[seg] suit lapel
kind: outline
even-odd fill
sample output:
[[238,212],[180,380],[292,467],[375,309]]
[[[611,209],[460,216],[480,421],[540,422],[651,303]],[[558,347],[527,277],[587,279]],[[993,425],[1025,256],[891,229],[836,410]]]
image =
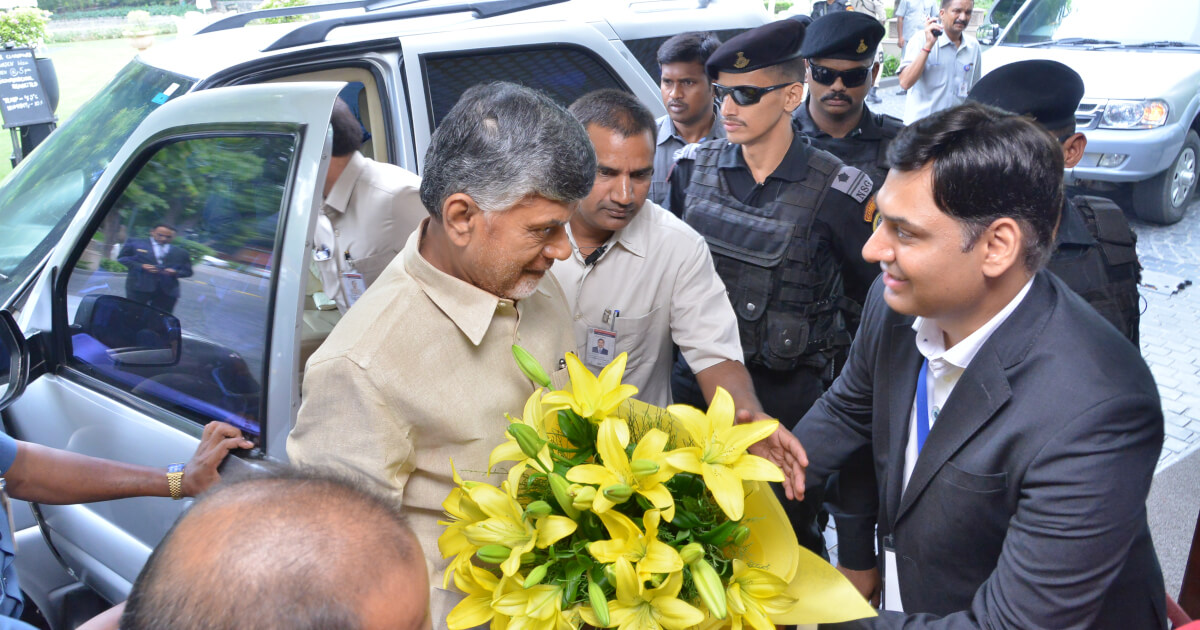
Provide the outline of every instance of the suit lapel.
[[886,468],[885,508],[889,524],[895,524],[900,503],[904,468],[903,459],[909,433],[909,423],[918,374],[922,359],[915,345],[915,333],[911,327],[913,318],[906,318],[907,322],[894,325],[888,362],[890,367],[886,376],[887,408],[883,410],[889,431]]
[[[998,356],[985,345],[984,349],[973,359],[947,400],[929,434],[919,456],[908,484],[904,491],[896,516],[897,520],[903,516],[950,457],[982,427],[1011,396],[1011,389]],[[901,464],[898,477],[903,478],[903,468]],[[913,397],[909,394],[910,405]]]

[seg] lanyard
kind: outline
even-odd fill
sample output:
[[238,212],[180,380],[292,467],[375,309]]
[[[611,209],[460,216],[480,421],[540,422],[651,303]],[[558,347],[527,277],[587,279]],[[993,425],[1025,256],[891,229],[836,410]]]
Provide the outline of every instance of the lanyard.
[[927,386],[928,359],[926,359],[922,364],[921,370],[918,379],[916,397],[917,405],[916,417],[915,421],[917,426],[917,451],[919,455],[930,430],[929,405],[928,399],[929,397]]

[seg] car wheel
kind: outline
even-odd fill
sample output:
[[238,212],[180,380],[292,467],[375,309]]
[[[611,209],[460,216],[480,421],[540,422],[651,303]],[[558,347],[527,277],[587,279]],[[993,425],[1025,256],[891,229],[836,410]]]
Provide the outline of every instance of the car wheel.
[[1148,222],[1167,225],[1176,223],[1181,220],[1189,204],[1195,197],[1198,173],[1198,158],[1200,158],[1200,138],[1194,130],[1189,130],[1179,154],[1167,170],[1145,181],[1136,183],[1133,192],[1133,203],[1135,212],[1138,217]]

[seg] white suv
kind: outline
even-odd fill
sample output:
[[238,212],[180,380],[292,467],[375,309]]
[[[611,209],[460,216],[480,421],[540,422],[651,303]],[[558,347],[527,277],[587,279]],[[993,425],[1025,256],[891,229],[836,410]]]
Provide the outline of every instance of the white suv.
[[[227,472],[254,466],[256,458],[286,459],[284,444],[298,408],[303,363],[337,321],[337,311],[323,310],[312,300],[312,239],[329,150],[328,122],[335,96],[347,96],[370,136],[363,153],[419,172],[432,131],[465,89],[480,82],[506,79],[543,90],[564,104],[593,89],[615,87],[631,91],[657,114],[662,114],[653,53],[666,37],[685,30],[715,30],[724,38],[768,20],[761,1],[720,0],[703,6],[671,1],[501,0],[462,2],[373,0],[258,12],[226,18],[197,35],[156,47],[134,61],[25,160],[0,187],[0,303],[16,316],[0,320],[30,339],[26,348],[12,345],[14,360],[7,384],[11,402],[4,415],[8,432],[20,439],[94,456],[160,466],[189,458],[207,421],[231,421],[254,439],[256,450],[229,458]],[[73,506],[34,506],[41,525],[18,532],[21,584],[54,628],[69,628],[85,610],[123,600],[147,556],[184,507],[180,502],[145,498]],[[176,244],[190,251],[195,275],[181,279],[181,296],[171,316],[125,300],[125,271],[117,252],[128,239],[143,238],[158,220],[178,227]],[[249,19],[319,11],[321,18],[302,23],[244,26]]]

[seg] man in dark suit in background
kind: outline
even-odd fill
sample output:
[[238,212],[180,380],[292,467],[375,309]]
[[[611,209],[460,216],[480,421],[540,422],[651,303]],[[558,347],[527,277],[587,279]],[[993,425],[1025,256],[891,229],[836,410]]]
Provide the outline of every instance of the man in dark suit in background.
[[[879,485],[879,525],[884,569],[884,605],[889,612],[841,627],[966,629],[971,628],[1166,629],[1164,585],[1146,521],[1145,501],[1163,439],[1163,418],[1154,380],[1137,350],[1058,278],[1042,269],[1051,252],[1062,203],[1062,148],[1032,121],[975,102],[933,114],[902,131],[889,148],[890,173],[877,198],[882,224],[863,248],[864,258],[881,263],[883,273],[870,292],[859,331],[840,377],[795,427],[795,436],[808,447],[807,487],[818,487],[858,449],[872,448]],[[777,435],[757,450],[788,467],[803,456],[780,457],[779,448],[791,436]]]
[[119,252],[118,261],[127,267],[126,292],[128,299],[171,313],[180,294],[179,279],[193,275],[189,254],[184,248],[171,246],[177,230],[167,223],[158,223],[151,231],[151,239],[129,239]]

